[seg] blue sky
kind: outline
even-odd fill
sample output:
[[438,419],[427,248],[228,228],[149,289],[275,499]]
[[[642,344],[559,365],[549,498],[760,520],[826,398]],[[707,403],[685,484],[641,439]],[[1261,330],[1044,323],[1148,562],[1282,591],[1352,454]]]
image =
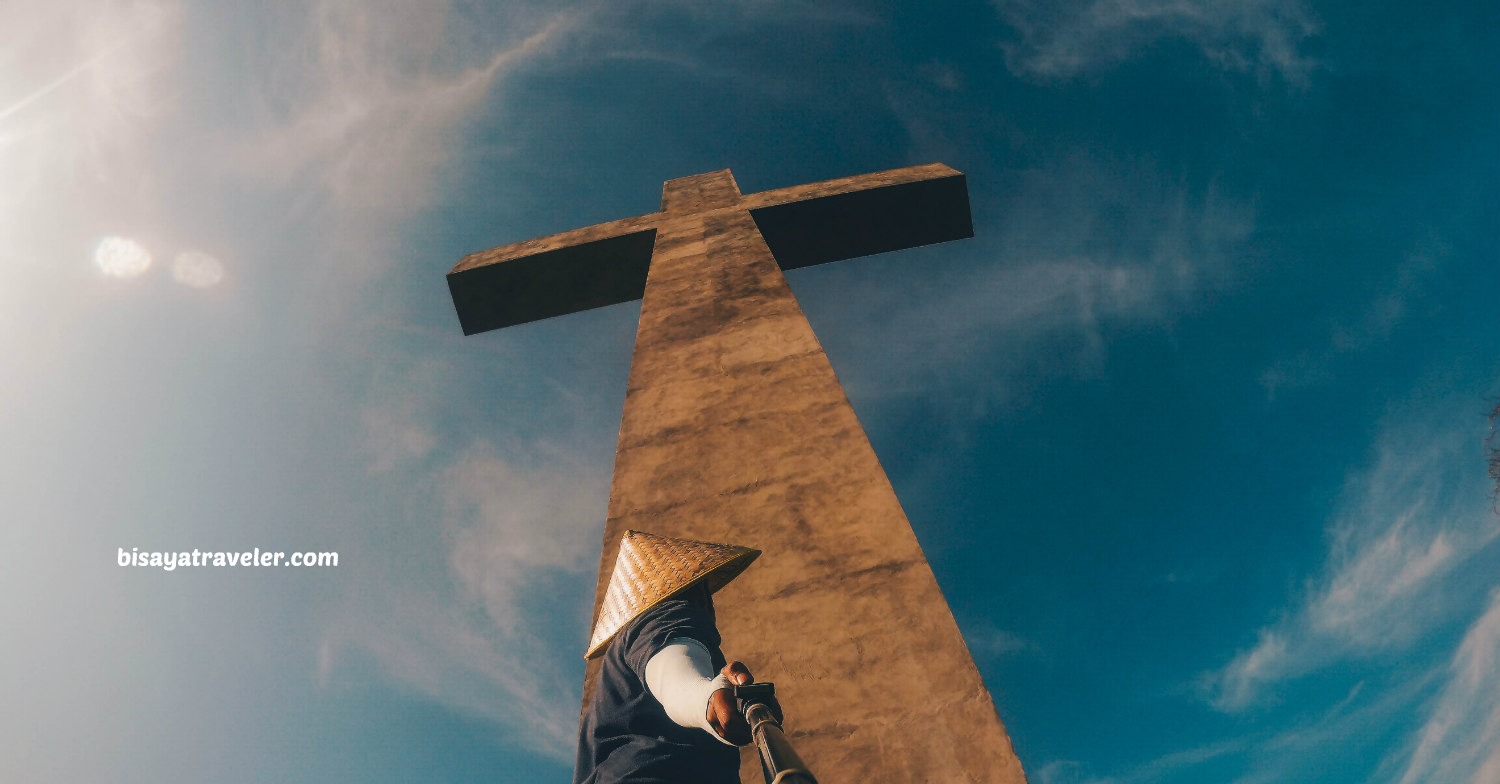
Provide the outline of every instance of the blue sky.
[[[590,599],[638,304],[627,304],[463,339],[442,276],[466,252],[656,209],[662,180],[730,166],[745,192],[940,160],[968,174],[975,239],[798,271],[788,276],[902,500],[1033,782],[1500,782],[1500,530],[1484,455],[1500,351],[1500,13],[1492,4],[1175,0],[877,4],[740,2],[228,4],[17,0],[0,8],[0,546],[0,753],[14,781],[567,781]],[[120,568],[117,550],[338,550],[336,569]]]

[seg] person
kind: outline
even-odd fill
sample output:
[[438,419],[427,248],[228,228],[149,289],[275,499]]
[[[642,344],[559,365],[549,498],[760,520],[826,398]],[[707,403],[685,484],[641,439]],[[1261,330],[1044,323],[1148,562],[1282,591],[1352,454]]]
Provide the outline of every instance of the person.
[[637,531],[625,532],[586,658],[603,655],[591,700],[582,722],[573,784],[739,784],[740,746],[751,743],[749,726],[737,708],[731,686],[754,682],[744,663],[725,661],[711,595],[743,571],[760,553],[749,548],[668,538]]

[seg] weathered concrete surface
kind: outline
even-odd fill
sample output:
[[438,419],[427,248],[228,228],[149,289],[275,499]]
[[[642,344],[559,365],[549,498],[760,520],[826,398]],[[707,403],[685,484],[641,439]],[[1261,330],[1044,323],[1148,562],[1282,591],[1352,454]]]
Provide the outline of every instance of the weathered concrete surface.
[[447,281],[464,333],[470,334],[641,298],[656,228],[679,212],[692,211],[705,217],[719,211],[750,212],[783,270],[972,236],[964,175],[941,164],[929,164],[741,196],[730,172],[722,170],[714,183],[682,184],[677,193],[664,193],[662,211],[497,247],[466,256],[448,273]]
[[873,189],[917,183],[938,179],[962,176],[959,172],[943,164],[935,163],[818,182],[761,192],[744,196],[738,207],[753,210],[785,203],[810,200]]
[[[622,423],[595,601],[598,608],[623,530],[634,528],[666,536],[739,544],[764,550],[762,558],[716,598],[726,655],[744,660],[760,680],[774,681],[788,717],[787,731],[823,784],[886,782],[1023,782],[1019,761],[902,509],[839,383],[747,208],[727,171],[667,182],[646,286]],[[772,192],[777,203],[858,189],[858,179]],[[762,780],[752,748],[743,752],[742,780]],[[597,659],[587,669],[585,705],[597,674]]]
[[[791,738],[824,784],[936,782],[1024,783],[1021,766],[903,511],[819,344],[782,276],[782,269],[972,236],[964,176],[939,163],[741,196],[728,170],[666,182],[659,212],[495,248],[465,257],[448,276],[466,334],[644,296],[617,454],[595,600],[596,615],[624,529],[756,547],[765,554],[716,599],[727,655],[746,661],[760,680],[776,681]],[[762,781],[755,752],[745,750],[741,775],[746,784]],[[597,658],[586,670],[585,706],[597,675]]]
[[463,332],[467,335],[642,298],[655,239],[655,229],[648,229],[540,251],[499,263],[486,264],[448,275],[447,280]]

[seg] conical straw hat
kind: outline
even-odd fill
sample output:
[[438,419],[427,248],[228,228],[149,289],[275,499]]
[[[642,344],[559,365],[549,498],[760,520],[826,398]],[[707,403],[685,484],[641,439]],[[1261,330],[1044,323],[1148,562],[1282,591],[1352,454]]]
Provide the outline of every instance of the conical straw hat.
[[611,578],[601,605],[585,658],[590,659],[601,653],[619,630],[643,612],[701,582],[712,594],[738,576],[762,551],[738,546],[669,538],[629,529],[622,538]]

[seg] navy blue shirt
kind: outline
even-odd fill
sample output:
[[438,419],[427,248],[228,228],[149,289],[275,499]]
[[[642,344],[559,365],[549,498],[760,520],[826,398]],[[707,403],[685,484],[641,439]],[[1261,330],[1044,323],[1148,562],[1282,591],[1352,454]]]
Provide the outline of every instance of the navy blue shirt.
[[593,699],[581,727],[573,784],[739,784],[739,750],[712,737],[707,730],[676,725],[646,687],[645,676],[647,662],[673,638],[684,637],[699,641],[708,649],[716,672],[726,665],[712,613],[697,605],[679,599],[665,601],[641,614],[621,629],[604,653]]

